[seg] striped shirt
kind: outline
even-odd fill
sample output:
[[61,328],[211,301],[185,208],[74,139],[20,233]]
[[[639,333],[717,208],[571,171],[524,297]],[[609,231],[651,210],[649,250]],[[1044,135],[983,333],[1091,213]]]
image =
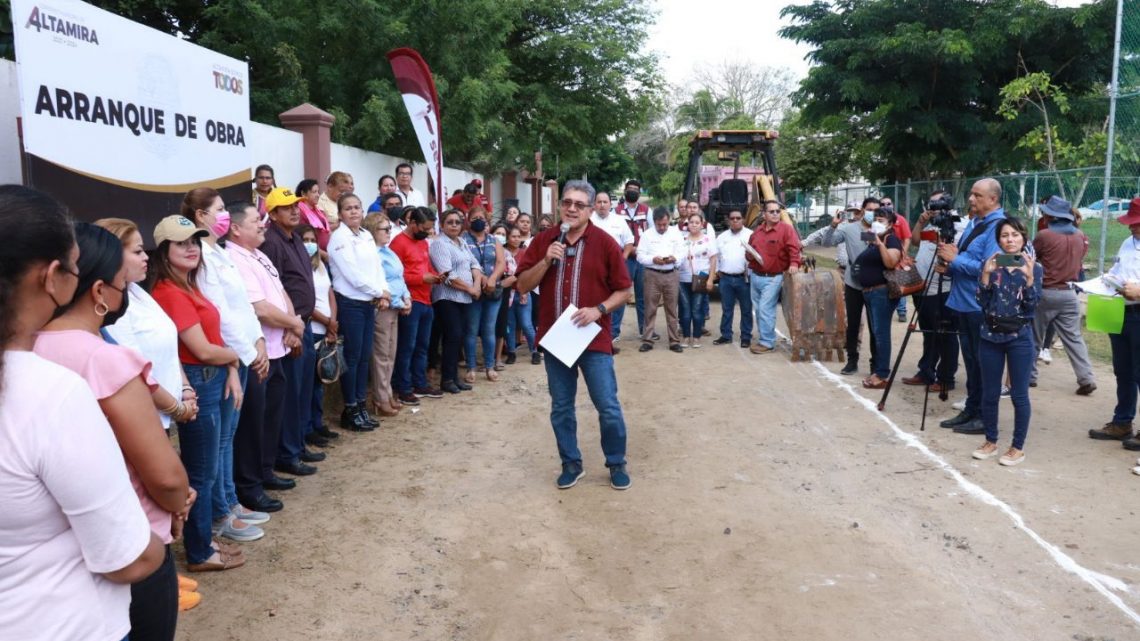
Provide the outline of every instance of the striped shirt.
[[[460,240],[453,240],[446,236],[441,236],[430,244],[429,253],[435,271],[441,274],[448,271],[448,278],[454,281],[460,281],[470,285],[474,283],[471,272],[473,268],[482,271],[479,263],[468,249],[466,244]],[[471,303],[472,299],[471,295],[447,284],[441,283],[432,286],[432,303],[442,300],[447,300],[462,304]]]

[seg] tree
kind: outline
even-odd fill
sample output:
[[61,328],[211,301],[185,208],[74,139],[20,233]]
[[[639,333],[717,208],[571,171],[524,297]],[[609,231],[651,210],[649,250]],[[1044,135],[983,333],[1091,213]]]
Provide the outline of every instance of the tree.
[[[432,69],[440,99],[444,150],[449,164],[461,159],[482,172],[527,164],[537,148],[568,163],[581,161],[612,138],[643,125],[661,98],[662,86],[655,56],[626,46],[626,42],[644,40],[652,17],[645,5],[616,0],[250,0],[94,0],[98,6],[249,63],[251,118],[276,125],[278,114],[306,100],[337,116],[333,140],[416,159],[421,153],[385,55],[389,50],[406,45],[419,51]],[[8,0],[0,0],[1,21],[9,16]],[[0,31],[0,53],[5,34]]]
[[726,60],[717,65],[699,68],[695,73],[694,82],[717,99],[729,101],[761,128],[772,128],[784,119],[785,113],[791,106],[791,95],[796,87],[795,76],[789,68],[766,66],[755,66],[741,60]]
[[[783,36],[815,46],[810,56],[814,64],[796,95],[805,123],[870,142],[874,155],[863,173],[874,179],[902,180],[940,174],[973,174],[1022,168],[1029,154],[1016,146],[1025,125],[999,116],[1000,89],[1018,76],[1018,56],[1032,69],[1051,69],[1053,81],[1071,95],[1083,95],[1107,80],[1113,27],[1111,2],[1102,0],[1077,8],[1057,8],[1039,0],[942,0],[933,3],[928,0],[817,0],[809,4],[786,7],[781,14],[796,22],[780,31]],[[1066,118],[1067,126],[1081,125]]]
[[780,127],[780,136],[776,145],[777,167],[785,188],[808,191],[830,186],[849,180],[857,174],[856,163],[859,156],[859,143],[855,139],[840,132],[833,132],[813,127],[803,122],[798,112],[793,112]]

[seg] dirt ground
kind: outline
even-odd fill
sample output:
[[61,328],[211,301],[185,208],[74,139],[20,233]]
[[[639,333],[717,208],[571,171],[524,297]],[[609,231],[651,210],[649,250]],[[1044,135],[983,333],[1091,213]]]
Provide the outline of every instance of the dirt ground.
[[[287,505],[266,526],[266,539],[244,545],[249,563],[239,570],[200,576],[203,604],[179,619],[179,640],[429,639],[434,640],[793,640],[1140,639],[1140,560],[1132,556],[1140,520],[1131,498],[1140,480],[1128,471],[1136,458],[1115,443],[1090,441],[1085,431],[1110,419],[1115,387],[1109,367],[1097,365],[1099,390],[1089,398],[1075,396],[1076,381],[1062,351],[1041,373],[1024,465],[1010,469],[969,457],[983,437],[956,435],[936,424],[954,411],[933,395],[928,429],[918,432],[923,389],[896,385],[883,417],[859,399],[879,400],[850,377],[836,376],[841,363],[791,363],[785,344],[773,354],[753,356],[736,344],[670,353],[663,344],[645,355],[624,337],[615,363],[629,434],[628,457],[634,487],[622,493],[610,489],[598,442],[596,416],[582,386],[578,403],[579,431],[587,475],[577,487],[559,492],[553,482],[560,469],[551,428],[544,370],[521,356],[496,383],[478,382],[473,393],[425,402],[418,413],[404,412],[369,435],[342,434],[318,473],[279,495]],[[911,375],[922,347],[912,341],[899,376]],[[1011,435],[1012,408],[1002,403],[1002,447]],[[630,337],[636,314],[629,308],[624,329]],[[895,323],[895,350],[906,327]],[[714,338],[721,309],[713,303]]]

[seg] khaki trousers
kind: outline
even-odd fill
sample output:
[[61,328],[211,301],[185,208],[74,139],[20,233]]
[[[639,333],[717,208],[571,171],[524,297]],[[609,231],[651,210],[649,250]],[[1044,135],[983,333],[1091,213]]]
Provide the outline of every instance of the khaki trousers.
[[374,332],[373,348],[371,362],[371,385],[374,401],[383,406],[389,406],[391,399],[391,384],[394,365],[397,349],[397,322],[398,310],[391,309],[377,310]]
[[645,317],[644,332],[642,338],[643,342],[651,342],[658,308],[662,303],[666,313],[668,341],[670,345],[679,344],[681,340],[678,313],[679,293],[680,289],[679,272],[675,269],[669,273],[665,273],[646,267],[643,271],[644,277]]

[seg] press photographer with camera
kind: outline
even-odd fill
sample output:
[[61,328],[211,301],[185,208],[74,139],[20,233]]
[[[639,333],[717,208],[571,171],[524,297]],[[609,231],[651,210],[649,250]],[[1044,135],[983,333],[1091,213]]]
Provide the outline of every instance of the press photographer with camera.
[[891,369],[891,316],[896,304],[889,296],[885,271],[897,267],[902,259],[902,243],[893,233],[896,215],[892,210],[877,209],[870,231],[860,236],[868,245],[852,264],[857,280],[862,288],[863,299],[868,309],[869,322],[873,336],[875,365],[873,373],[862,381],[863,387],[869,389],[883,389],[887,387]]
[[[849,222],[844,222],[844,212],[837,213],[824,235],[822,245],[841,247],[846,251],[848,267],[843,270],[845,312],[847,323],[845,342],[847,361],[840,373],[844,375],[855,374],[858,370],[860,330],[865,301],[862,286],[856,278],[855,259],[868,247],[868,243],[862,239],[862,234],[870,232],[876,211],[879,207],[879,201],[871,196],[863,200],[862,207],[853,207],[854,203],[848,204],[848,211],[854,214]],[[873,371],[877,362],[875,348],[875,337],[870,321],[870,313],[868,309],[868,322],[870,357],[870,369]]]
[[1011,446],[999,459],[1000,465],[1009,466],[1020,464],[1024,459],[1024,444],[1028,429],[1031,412],[1028,387],[1030,373],[1036,354],[1032,325],[1041,292],[1044,271],[1026,248],[1029,234],[1020,219],[1006,218],[997,223],[993,234],[1001,250],[985,261],[980,278],[977,299],[985,319],[980,329],[979,356],[983,386],[981,409],[986,441],[973,454],[973,459],[986,460],[998,454],[998,415],[1004,369],[1008,363],[1010,378],[1010,395],[1014,408],[1014,432]]
[[921,240],[915,260],[917,270],[927,281],[926,290],[914,295],[913,301],[918,312],[918,324],[923,333],[923,346],[917,372],[914,376],[902,379],[904,385],[929,386],[933,392],[954,390],[958,363],[959,347],[955,312],[947,306],[952,280],[948,275],[931,272],[939,241],[958,242],[965,224],[954,208],[954,199],[940,189],[931,193],[926,209],[916,221],[913,234]]
[[977,300],[979,280],[985,261],[1000,250],[993,231],[997,223],[1006,217],[1001,205],[1002,186],[993,178],[984,178],[973,184],[968,199],[971,217],[959,242],[940,240],[937,255],[940,260],[934,271],[953,277],[947,306],[957,314],[962,359],[966,372],[967,397],[964,409],[956,416],[940,423],[942,427],[954,429],[957,433],[980,434],[986,431],[981,419],[981,372],[978,354],[981,328],[984,316]]

